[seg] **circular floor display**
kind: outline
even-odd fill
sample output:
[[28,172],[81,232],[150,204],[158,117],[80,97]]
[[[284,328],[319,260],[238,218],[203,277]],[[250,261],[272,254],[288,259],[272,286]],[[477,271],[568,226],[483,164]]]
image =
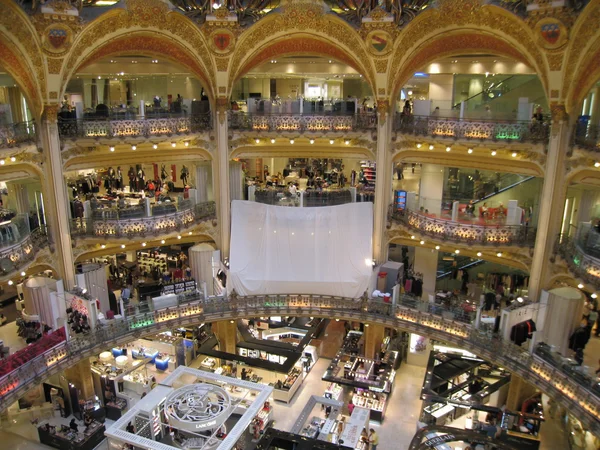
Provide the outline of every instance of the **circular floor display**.
[[221,426],[229,416],[232,409],[231,399],[225,390],[218,386],[206,383],[199,383],[182,387],[171,394],[166,398],[164,409],[166,417],[170,425],[181,430],[193,432],[210,431],[215,429]]

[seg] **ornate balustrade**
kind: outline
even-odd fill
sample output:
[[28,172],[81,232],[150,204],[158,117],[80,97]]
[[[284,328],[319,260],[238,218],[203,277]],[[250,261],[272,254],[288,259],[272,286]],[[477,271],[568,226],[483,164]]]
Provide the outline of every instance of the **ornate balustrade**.
[[35,122],[31,121],[19,123],[0,125],[0,148],[8,148],[23,144],[35,144],[37,141],[37,131]]
[[437,116],[414,116],[406,117],[397,112],[394,122],[394,131],[417,136],[445,137],[457,139],[503,141],[527,141],[547,143],[549,138],[549,128],[547,124],[541,123],[534,124],[528,121],[486,120],[480,120],[436,117]]
[[8,247],[0,249],[0,276],[5,276],[20,269],[22,267],[35,260],[37,253],[48,246],[48,235],[45,225],[34,230],[25,237],[18,243]]
[[579,146],[586,149],[594,151],[600,151],[600,126],[596,125],[588,125],[580,123],[576,123],[573,135],[574,143]]
[[453,316],[444,316],[452,312],[441,306],[433,313],[418,300],[406,296],[396,305],[375,300],[309,295],[272,295],[262,296],[198,299],[188,301],[175,307],[167,308],[112,321],[89,334],[79,335],[30,360],[0,379],[0,412],[5,409],[27,391],[32,385],[80,360],[113,346],[120,345],[144,335],[201,322],[208,322],[274,315],[325,317],[379,324],[425,335],[433,339],[456,345],[504,367],[534,384],[577,415],[588,429],[596,434],[600,434],[600,391],[596,379],[581,374],[577,378],[565,370],[559,358],[549,357],[545,349],[534,355],[511,343],[500,340],[476,329]]
[[108,210],[116,214],[108,214],[107,219],[97,216],[87,219],[71,219],[71,236],[76,237],[132,238],[136,237],[157,236],[190,227],[198,223],[216,218],[216,206],[214,202],[204,202],[195,205],[190,204],[174,212],[146,217],[128,218],[120,218],[117,210]]
[[328,114],[261,114],[230,111],[228,117],[230,129],[245,131],[274,131],[281,132],[285,131],[294,132],[345,132],[372,129],[376,129],[376,114],[358,114],[350,115]]
[[152,116],[138,117],[129,119],[113,118],[63,119],[59,118],[58,126],[60,137],[66,139],[91,138],[138,137],[167,136],[195,133],[212,129],[212,115],[208,113],[198,115],[184,116],[178,115],[170,116]]
[[405,210],[404,212],[394,211],[391,215],[391,220],[402,224],[411,229],[433,238],[468,244],[506,246],[506,245],[529,246],[533,245],[535,241],[536,228],[522,225],[474,225],[435,218],[413,211]]
[[587,249],[573,238],[563,236],[559,236],[555,245],[555,254],[559,254],[564,259],[572,273],[576,276],[591,284],[600,288],[600,258],[595,257],[591,254],[596,251]]

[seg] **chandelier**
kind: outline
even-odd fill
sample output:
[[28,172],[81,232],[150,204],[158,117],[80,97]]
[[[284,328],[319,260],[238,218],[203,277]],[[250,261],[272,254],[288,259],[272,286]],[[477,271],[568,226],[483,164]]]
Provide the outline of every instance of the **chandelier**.
[[247,26],[257,21],[271,11],[279,6],[281,0],[170,0],[172,4],[189,17],[200,24],[204,23],[207,15],[216,13],[221,10],[226,10],[237,15],[238,19],[238,23],[242,26]]
[[363,18],[367,17],[373,10],[380,9],[392,15],[397,26],[402,26],[406,24],[418,14],[429,6],[432,0],[325,0],[325,3],[330,7],[333,12],[341,17],[348,22],[356,26],[360,26]]

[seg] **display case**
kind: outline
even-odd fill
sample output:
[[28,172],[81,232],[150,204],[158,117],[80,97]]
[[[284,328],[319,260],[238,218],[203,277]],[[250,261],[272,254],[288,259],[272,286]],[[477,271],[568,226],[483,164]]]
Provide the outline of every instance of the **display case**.
[[340,385],[336,383],[330,383],[325,392],[324,396],[327,398],[331,398],[335,400],[339,400],[343,392],[343,387]]
[[106,418],[115,421],[120,418],[127,407],[127,403],[125,399],[119,398],[115,398],[114,400],[106,403],[105,408],[106,414]]
[[170,358],[168,355],[160,354],[155,358],[155,366],[157,370],[161,371],[165,371],[169,369],[169,366]]
[[382,423],[387,405],[387,394],[383,393],[384,392],[378,393],[372,392],[368,390],[357,388],[355,393],[352,397],[352,402],[355,406],[370,410],[370,420],[376,421]]
[[48,423],[41,424],[38,428],[38,434],[40,443],[62,450],[92,450],[104,440],[104,436],[105,426],[98,422],[93,422],[81,432],[76,432],[65,426],[53,426]]
[[301,368],[294,367],[283,382],[279,382],[276,384],[272,394],[274,400],[282,401],[289,404],[303,381],[303,373]]

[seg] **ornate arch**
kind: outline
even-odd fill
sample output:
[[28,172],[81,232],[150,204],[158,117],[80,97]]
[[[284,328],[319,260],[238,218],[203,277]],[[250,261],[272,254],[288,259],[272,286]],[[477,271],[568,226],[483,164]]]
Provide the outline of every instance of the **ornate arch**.
[[362,74],[376,95],[374,70],[364,42],[356,31],[348,24],[332,14],[327,14],[319,2],[294,3],[290,2],[278,11],[270,14],[250,28],[240,36],[229,65],[229,78],[228,87],[232,88],[233,82],[253,67],[275,56],[308,53],[330,56],[346,63]]
[[388,90],[394,99],[401,86],[417,71],[434,59],[459,53],[478,53],[485,52],[514,58],[534,68],[538,74],[546,91],[548,87],[547,67],[542,53],[535,42],[533,33],[527,24],[511,13],[501,8],[489,5],[481,6],[479,0],[464,0],[459,2],[446,0],[441,3],[439,8],[433,8],[422,13],[403,30],[395,43],[389,70]]
[[600,79],[600,29],[598,25],[598,17],[600,17],[600,0],[592,0],[578,17],[572,29],[566,53],[567,55],[566,62],[563,66],[564,70],[562,97],[565,101],[567,112],[571,113],[581,102],[593,84]]
[[158,0],[127,0],[127,9],[118,9],[112,10],[90,23],[77,37],[61,68],[61,94],[65,90],[68,81],[79,67],[88,64],[101,57],[134,51],[163,57],[174,60],[183,65],[202,80],[209,98],[214,99],[215,74],[213,60],[204,37],[198,27],[186,17],[169,9],[168,5]]

